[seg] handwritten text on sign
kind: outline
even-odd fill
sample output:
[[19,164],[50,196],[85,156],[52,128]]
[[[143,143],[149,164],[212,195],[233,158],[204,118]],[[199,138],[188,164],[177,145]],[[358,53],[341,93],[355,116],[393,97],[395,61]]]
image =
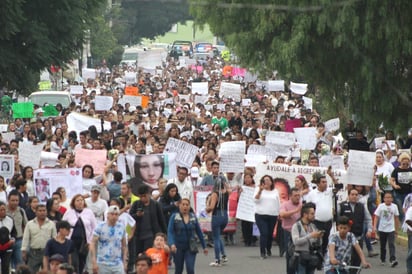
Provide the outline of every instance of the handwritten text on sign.
[[246,144],[244,141],[234,141],[230,142],[226,142],[222,143],[219,151],[220,161],[220,172],[231,172],[240,173],[244,171],[244,165],[245,167],[244,159]]
[[373,179],[376,154],[373,152],[367,152],[354,150],[350,150],[348,157],[348,166],[349,164],[348,173],[348,179],[351,184],[362,185],[371,185]]
[[242,186],[242,191],[240,195],[237,209],[236,218],[247,221],[251,222],[255,222],[255,207],[254,196],[255,188],[253,187]]
[[198,151],[198,147],[186,142],[173,138],[169,138],[165,148],[165,152],[175,152],[176,154],[176,163],[180,166],[186,167],[186,168],[190,169],[196,156]]

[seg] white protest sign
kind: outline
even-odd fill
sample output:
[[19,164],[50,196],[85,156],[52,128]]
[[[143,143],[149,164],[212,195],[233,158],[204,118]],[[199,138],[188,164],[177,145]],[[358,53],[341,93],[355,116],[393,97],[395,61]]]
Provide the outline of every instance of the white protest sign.
[[255,222],[255,206],[254,195],[255,189],[254,187],[242,186],[242,191],[239,198],[236,216],[237,219],[243,220],[251,222]]
[[70,85],[70,93],[73,95],[82,95],[83,93],[83,86],[81,85]]
[[[293,188],[295,178],[299,175],[303,175],[307,182],[311,182],[313,173],[318,172],[326,176],[329,185],[331,186],[333,183],[330,177],[326,173],[328,168],[322,167],[303,166],[297,165],[291,165],[291,166],[284,164],[269,163],[265,164],[260,164],[256,166],[256,173],[254,178],[256,182],[260,181],[261,177],[267,174],[275,178],[282,178],[288,181],[289,185]],[[333,175],[338,179],[339,183],[348,184],[347,172],[344,170],[333,170]]]
[[[67,123],[69,132],[71,131],[75,131],[78,133],[82,131],[87,130],[91,125],[95,126],[98,132],[101,132],[101,120],[99,119],[84,115],[75,112],[71,112],[67,117]],[[110,122],[106,121],[105,121],[103,126],[105,130],[110,130],[111,128]]]
[[316,133],[316,128],[314,127],[309,127],[307,128],[294,128],[295,136],[297,141],[300,145],[301,149],[306,150],[311,150],[315,148],[317,142]]
[[241,88],[239,84],[228,83],[226,82],[222,82],[220,86],[220,94],[219,92],[220,97],[228,98],[232,98],[235,102],[240,102],[241,98]]
[[324,123],[325,127],[325,130],[329,132],[336,131],[340,129],[340,119],[338,118],[334,118],[329,120]]
[[15,132],[5,132],[1,134],[2,136],[2,140],[5,144],[6,143],[10,144],[10,141],[14,139],[16,139],[16,135]]
[[293,145],[274,144],[270,143],[266,143],[265,146],[269,151],[272,151],[275,156],[274,158],[275,160],[277,156],[280,156],[289,157],[292,151],[293,147]]
[[348,179],[351,184],[358,185],[364,185],[371,186],[374,175],[374,170],[376,154],[373,152],[369,152],[353,150],[350,150],[348,157],[348,166],[349,164],[348,173]]
[[257,164],[266,162],[267,160],[267,159],[266,155],[247,154],[246,154],[245,157],[246,163],[245,161],[245,166],[248,167],[255,167]]
[[277,156],[277,154],[273,149],[260,145],[253,144],[249,146],[247,151],[247,155],[265,155],[267,160],[269,161],[274,160]]
[[194,103],[197,104],[199,103],[204,104],[208,101],[208,95],[200,96],[202,95],[195,95],[195,99]]
[[209,88],[208,83],[209,82],[192,82],[192,94],[204,95],[208,95]]
[[268,80],[267,83],[268,91],[284,91],[285,89],[285,85],[284,80]]
[[8,130],[8,124],[0,124],[0,132],[7,132]]
[[396,144],[395,140],[386,140],[386,143],[387,145],[383,145],[382,148],[384,151],[388,150],[388,146],[389,146],[389,149],[393,151],[394,150],[396,150]]
[[290,132],[276,131],[267,131],[265,138],[266,143],[277,144],[287,145],[289,146],[294,144],[295,142],[295,136],[294,134]]
[[306,94],[308,85],[303,83],[298,83],[290,82],[290,90],[294,93],[300,95],[302,95]]
[[45,203],[49,197],[51,199],[51,194],[56,191],[58,187],[64,187],[66,191],[67,198],[71,199],[74,195],[83,193],[82,180],[82,173],[80,168],[53,169],[47,168],[49,169],[39,169],[35,170],[33,175],[34,179],[35,189],[36,196],[39,198],[40,202]]
[[116,160],[118,171],[122,173],[122,182],[124,182],[131,178],[127,175],[126,168],[126,158],[124,153],[120,153],[119,155],[118,153],[117,162]]
[[219,111],[220,110],[224,111],[225,110],[225,106],[227,105],[224,104],[217,104],[216,107]]
[[94,69],[83,68],[82,71],[82,78],[87,80],[88,79],[95,79],[96,77],[96,70]]
[[189,170],[192,166],[194,160],[199,150],[199,148],[198,147],[186,142],[173,138],[169,138],[166,145],[165,150],[166,153],[175,152],[176,154],[176,162],[178,166],[182,166],[188,168]]
[[246,147],[245,141],[232,141],[230,142],[226,142],[222,143],[219,150],[220,162],[220,171],[224,173],[229,172],[241,173],[244,172],[244,165],[245,167],[244,159]]
[[321,156],[319,160],[319,166],[328,168],[330,165],[332,168],[333,169],[345,169],[344,160],[344,156],[338,155],[323,155],[325,156]]
[[13,177],[15,168],[14,165],[15,161],[14,160],[14,155],[12,155],[0,154],[0,175],[4,177],[5,179],[9,179]]
[[113,97],[111,96],[96,96],[95,99],[95,110],[98,111],[106,111],[110,110],[113,106]]
[[242,99],[242,106],[246,106],[246,107],[250,106],[252,102],[250,98],[246,98],[248,99]]
[[126,81],[126,86],[130,86],[136,83],[137,83],[136,78],[136,73],[134,72],[126,72],[124,77],[125,83]]
[[244,78],[244,82],[246,83],[255,82],[257,79],[258,78],[257,75],[249,71],[246,71]]
[[384,142],[386,138],[384,137],[376,137],[374,140],[375,148],[378,149],[382,149],[383,147],[383,142]]
[[125,95],[119,100],[119,104],[123,105],[123,106],[127,103],[131,104],[129,105],[132,106],[141,106],[142,102],[142,96],[135,96],[129,95]]
[[185,137],[189,139],[193,136],[192,135],[191,131],[185,131],[181,133],[180,134],[180,138],[184,138]]
[[41,151],[40,159],[41,161],[41,166],[42,168],[49,167],[55,167],[57,163],[58,157],[58,153],[49,152],[43,151]]
[[179,95],[179,99],[180,101],[184,100],[186,102],[190,102],[190,95],[179,94],[181,95]]
[[313,108],[313,99],[309,97],[302,96],[302,98],[304,102],[304,106],[308,109],[312,110]]
[[34,169],[38,168],[39,167],[40,159],[40,155],[44,145],[42,144],[33,145],[33,143],[27,142],[21,142],[20,141],[18,151],[19,149],[19,160],[21,165],[24,166],[30,166]]

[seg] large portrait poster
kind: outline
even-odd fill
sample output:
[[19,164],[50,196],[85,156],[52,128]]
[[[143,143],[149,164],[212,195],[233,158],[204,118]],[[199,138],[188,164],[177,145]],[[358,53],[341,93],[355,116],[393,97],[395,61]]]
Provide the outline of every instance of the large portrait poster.
[[70,199],[76,194],[82,194],[82,174],[80,168],[69,168],[65,169],[38,169],[34,171],[35,194],[39,199],[40,203],[46,203],[47,199],[51,198],[53,192],[55,192],[58,187],[64,187],[66,191],[67,198]]
[[131,183],[132,191],[135,195],[137,193],[137,189],[139,185],[144,184],[148,185],[153,189],[158,189],[158,180],[162,178],[169,179],[177,177],[176,162],[176,153],[166,153],[164,154],[128,154],[126,157],[127,164],[129,169],[129,174],[131,178],[129,181]]

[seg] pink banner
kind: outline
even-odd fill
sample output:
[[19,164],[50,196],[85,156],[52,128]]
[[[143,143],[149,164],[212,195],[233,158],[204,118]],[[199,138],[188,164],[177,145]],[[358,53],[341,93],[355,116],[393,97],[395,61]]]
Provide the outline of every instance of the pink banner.
[[232,75],[230,76],[239,76],[244,77],[246,73],[246,69],[244,68],[233,67],[232,70]]
[[82,167],[87,164],[91,165],[93,167],[95,176],[96,175],[101,174],[103,174],[104,167],[106,163],[106,157],[107,151],[105,150],[92,150],[79,148],[75,150],[75,162],[76,166],[81,167]]
[[295,119],[291,120],[286,120],[285,123],[285,132],[294,132],[294,128],[297,128],[302,126],[302,121],[299,119]]

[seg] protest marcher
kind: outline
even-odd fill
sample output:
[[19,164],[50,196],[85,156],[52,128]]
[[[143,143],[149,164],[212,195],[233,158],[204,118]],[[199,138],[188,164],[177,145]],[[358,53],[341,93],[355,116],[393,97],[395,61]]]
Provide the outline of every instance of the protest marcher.
[[70,223],[71,229],[69,237],[73,243],[74,251],[72,254],[72,261],[73,265],[76,270],[76,273],[83,273],[85,266],[87,257],[89,253],[88,246],[92,239],[93,232],[96,226],[97,222],[93,212],[86,205],[82,194],[77,194],[73,196],[70,206],[70,209],[67,210],[62,219]]
[[56,223],[62,219],[63,216],[64,215],[59,212],[59,208],[60,206],[59,201],[52,198],[50,199],[48,199],[46,203],[47,217],[50,220]]
[[160,197],[159,202],[161,204],[163,212],[163,217],[164,215],[166,224],[168,224],[170,219],[171,215],[177,212],[178,212],[179,204],[182,198],[181,197],[177,187],[176,184],[172,183],[167,185],[165,190],[162,196]]
[[99,223],[96,227],[93,233],[93,238],[90,247],[90,255],[92,262],[92,268],[94,273],[116,273],[121,274],[127,271],[127,260],[128,256],[127,241],[125,226],[121,223],[118,220],[120,213],[120,208],[117,206],[110,206],[107,211],[107,221]]
[[44,250],[48,240],[56,236],[56,228],[55,223],[47,218],[47,213],[46,206],[39,204],[36,209],[36,218],[28,222],[24,230],[22,245],[22,252],[23,260],[28,262],[27,263],[31,270],[39,270],[43,265],[43,258]]
[[69,234],[71,229],[70,224],[66,221],[58,221],[56,227],[57,235],[53,238],[48,240],[46,244],[43,259],[43,270],[50,269],[52,272],[51,265],[54,256],[60,256],[60,263],[71,263],[71,253],[73,252],[73,248],[72,241],[66,238]]
[[179,206],[179,212],[172,215],[168,225],[168,242],[170,249],[174,254],[175,270],[175,274],[183,274],[184,263],[186,266],[186,270],[188,274],[195,274],[195,262],[197,251],[197,244],[195,238],[196,235],[200,241],[204,254],[207,255],[208,253],[200,226],[194,213],[190,212],[191,205],[189,199],[183,198]]
[[314,223],[315,217],[315,211],[316,205],[310,202],[303,205],[301,209],[301,215],[300,220],[295,223],[292,227],[291,232],[292,241],[295,246],[295,251],[298,255],[297,256],[297,261],[296,274],[313,274],[318,264],[311,255],[316,255],[311,252],[315,246],[320,247],[324,231],[317,229]]
[[316,206],[316,213],[314,223],[318,230],[323,230],[322,237],[322,251],[324,255],[327,250],[328,240],[329,236],[332,226],[333,213],[334,201],[334,195],[331,188],[328,188],[326,176],[315,173],[313,177],[314,179],[313,183],[317,185],[317,188],[311,191],[308,196],[306,201],[314,203]]
[[[363,268],[367,268],[372,267],[366,260],[362,250],[354,234],[350,232],[351,228],[351,221],[348,217],[344,216],[339,216],[337,223],[337,230],[339,231],[331,235],[329,241],[327,254],[325,260],[324,270],[326,274],[345,273],[351,273],[351,271],[349,272],[345,269],[345,265],[358,266],[353,264],[350,260],[351,256],[353,259],[353,252],[357,253]],[[350,269],[355,271],[355,273],[359,273],[357,269]]]
[[6,215],[6,204],[0,201],[0,242],[1,246],[0,251],[1,269],[1,273],[9,273],[10,269],[10,265],[13,245],[15,244],[16,230],[13,219],[9,216]]
[[194,198],[193,187],[192,183],[188,180],[188,169],[185,167],[178,167],[177,172],[177,178],[175,178],[168,180],[168,184],[174,183],[177,187],[179,195],[183,198],[188,198],[191,202],[191,204],[194,204]]
[[215,256],[215,261],[210,264],[210,266],[221,266],[221,263],[225,263],[229,261],[228,260],[221,237],[221,233],[227,225],[228,221],[228,208],[229,196],[231,192],[231,186],[227,183],[221,182],[217,182],[214,186],[207,206],[206,211],[212,215],[211,222],[212,233],[214,246]]
[[[340,206],[339,213],[340,216],[345,216],[352,222],[349,226],[349,230],[353,235],[358,243],[361,249],[363,248],[363,240],[364,226],[368,227],[367,228],[365,237],[369,238],[371,237],[372,229],[372,219],[370,214],[365,204],[359,202],[358,199],[359,194],[357,189],[353,188],[348,191],[349,193],[347,202],[343,202],[338,206]],[[361,258],[358,256],[358,252],[352,250],[351,265],[356,266],[360,266],[361,262]],[[352,268],[348,273],[356,274],[357,270]]]
[[155,236],[153,247],[148,249],[145,253],[152,259],[152,267],[149,271],[149,274],[167,274],[168,272],[168,266],[170,249],[168,245],[167,244],[167,238],[165,234],[161,233],[157,233]]
[[[300,190],[296,188],[292,188],[289,195],[290,199],[288,201],[281,204],[279,212],[279,216],[282,220],[283,236],[283,242],[285,247],[287,247],[291,239],[291,232],[293,224],[297,222],[300,217],[302,205],[301,199]],[[293,274],[294,272],[290,269],[289,265],[290,255],[286,251],[286,264],[287,274]]]
[[91,196],[85,199],[85,202],[88,208],[91,209],[95,216],[97,221],[103,221],[104,219],[104,214],[106,211],[108,207],[108,205],[106,201],[100,198],[100,194],[102,187],[99,185],[95,185],[91,187]]
[[139,200],[133,203],[129,213],[136,221],[136,226],[137,228],[134,235],[135,238],[136,254],[142,253],[146,250],[151,247],[153,243],[154,237],[158,232],[166,233],[167,229],[161,206],[159,203],[151,199],[149,194],[150,190],[148,185],[143,184],[139,186],[138,191]]
[[254,196],[255,204],[255,215],[256,225],[258,226],[260,234],[260,255],[263,260],[268,256],[272,256],[271,247],[272,249],[273,234],[277,219],[279,215],[280,203],[280,199],[278,191],[274,187],[274,182],[272,176],[266,175],[261,178],[259,187],[256,188]]
[[[241,222],[242,236],[244,241],[244,245],[246,246],[250,246],[255,245],[255,244],[257,240],[256,236],[253,236],[253,227],[254,223],[249,221],[243,220]],[[250,187],[255,187],[255,182],[252,175],[247,173],[248,174],[244,174],[243,182],[243,186]],[[239,192],[239,196],[243,190],[241,186]]]
[[393,202],[393,196],[391,192],[385,192],[383,198],[384,198],[383,203],[380,204],[374,213],[375,217],[375,224],[374,222],[373,232],[379,232],[380,248],[380,253],[381,265],[386,265],[386,246],[388,243],[389,249],[389,256],[390,266],[394,267],[398,265],[398,261],[396,260],[395,247],[395,236],[397,236],[399,228],[399,212],[397,206]]
[[152,259],[146,255],[144,254],[140,255],[138,255],[135,266],[136,270],[136,274],[148,274],[152,266]]
[[213,186],[221,182],[226,183],[226,178],[221,174],[219,174],[219,166],[220,166],[219,162],[215,161],[212,161],[211,164],[211,175],[204,176],[200,185],[203,186]]
[[398,167],[394,169],[391,175],[391,180],[390,182],[393,188],[394,192],[393,191],[394,197],[394,201],[398,208],[400,215],[400,220],[403,221],[403,217],[404,213],[402,209],[403,204],[406,196],[412,191],[412,175],[411,158],[408,153],[403,153],[398,157],[400,164]]

